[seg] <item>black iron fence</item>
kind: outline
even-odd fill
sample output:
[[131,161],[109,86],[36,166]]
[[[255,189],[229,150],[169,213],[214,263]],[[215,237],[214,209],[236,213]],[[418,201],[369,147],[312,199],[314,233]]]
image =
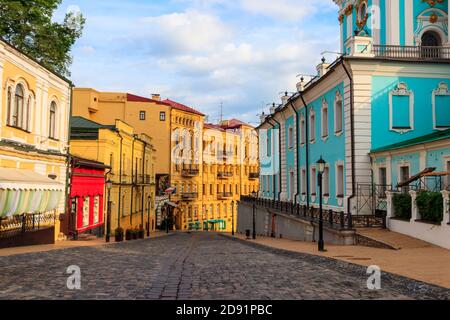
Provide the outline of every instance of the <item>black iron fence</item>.
[[0,238],[7,238],[11,237],[27,232],[37,231],[54,227],[56,218],[56,213],[44,213],[42,214],[26,214],[5,218],[0,218]]
[[372,53],[377,57],[386,58],[404,59],[429,60],[450,60],[450,47],[424,46],[410,46],[388,45],[373,45]]

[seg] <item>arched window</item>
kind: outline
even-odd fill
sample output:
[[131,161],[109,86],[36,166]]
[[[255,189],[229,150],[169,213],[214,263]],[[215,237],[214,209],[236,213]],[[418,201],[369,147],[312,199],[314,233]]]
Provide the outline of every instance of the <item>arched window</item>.
[[423,58],[440,58],[441,56],[441,51],[440,47],[442,46],[442,40],[440,36],[437,32],[433,31],[427,31],[422,35],[421,42],[421,53]]
[[15,91],[15,101],[12,114],[11,121],[11,125],[17,127],[19,127],[22,122],[23,111],[24,107],[24,90],[22,85],[18,84]]
[[51,104],[50,108],[49,119],[49,137],[55,139],[56,137],[56,115],[57,107],[56,102],[53,101]]

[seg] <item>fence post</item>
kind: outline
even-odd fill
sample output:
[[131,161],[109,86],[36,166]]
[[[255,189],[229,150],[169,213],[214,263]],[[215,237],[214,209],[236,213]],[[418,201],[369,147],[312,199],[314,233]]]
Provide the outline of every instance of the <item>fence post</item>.
[[330,208],[329,213],[329,223],[332,227],[333,225],[333,212]]
[[419,211],[418,213],[418,208],[416,203],[417,193],[415,190],[410,190],[409,193],[411,196],[411,218],[410,222],[413,223],[421,218],[420,215]]
[[441,191],[443,198],[443,219],[441,224],[443,227],[450,223],[450,195],[449,191],[443,190],[445,191]]

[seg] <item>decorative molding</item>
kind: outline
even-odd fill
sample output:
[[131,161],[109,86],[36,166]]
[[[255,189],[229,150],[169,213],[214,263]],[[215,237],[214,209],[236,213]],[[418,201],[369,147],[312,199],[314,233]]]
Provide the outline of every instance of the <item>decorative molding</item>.
[[441,82],[438,87],[437,89],[433,90],[432,95],[432,103],[433,123],[433,128],[436,130],[445,130],[449,128],[450,128],[450,126],[446,127],[437,127],[436,116],[436,96],[450,96],[450,93],[447,82]]
[[[400,82],[395,89],[391,90],[389,94],[389,116],[390,130],[402,134],[414,130],[414,95],[413,91],[408,89],[407,84],[403,82]],[[393,124],[393,118],[394,114],[393,109],[393,96],[407,96],[409,99],[409,128],[395,128]]]

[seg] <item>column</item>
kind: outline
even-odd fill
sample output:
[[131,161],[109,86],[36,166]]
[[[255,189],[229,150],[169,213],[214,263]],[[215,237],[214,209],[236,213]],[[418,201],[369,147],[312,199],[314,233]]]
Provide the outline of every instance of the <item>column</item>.
[[396,194],[399,192],[391,191],[386,191],[387,203],[387,209],[386,222],[386,226],[389,230],[390,219],[396,216],[395,215],[393,204],[393,198],[394,194]]
[[413,223],[417,220],[421,219],[420,218],[420,214],[418,211],[417,205],[416,202],[417,192],[413,190],[412,190],[408,192],[411,196],[411,200],[412,202],[411,207],[412,213],[410,222]]

